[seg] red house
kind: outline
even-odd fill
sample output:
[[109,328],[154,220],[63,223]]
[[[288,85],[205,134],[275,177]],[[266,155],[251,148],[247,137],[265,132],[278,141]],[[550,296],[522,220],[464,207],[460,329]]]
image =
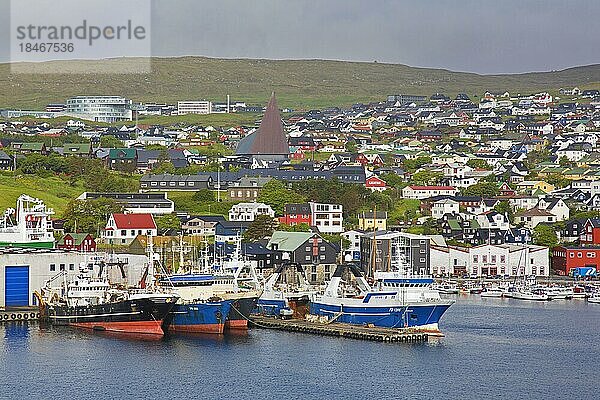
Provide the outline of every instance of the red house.
[[379,192],[386,190],[387,186],[386,182],[382,179],[375,175],[372,176],[366,179],[365,184],[366,188],[372,191],[381,191]]
[[569,275],[573,268],[582,267],[595,267],[598,271],[600,262],[600,247],[568,246],[557,246],[552,251],[551,265],[553,270],[559,275]]
[[504,182],[500,185],[499,190],[499,195],[505,197],[514,197],[516,194],[515,190],[514,190],[505,182]]
[[95,240],[91,234],[66,233],[60,240],[57,246],[59,249],[68,250],[74,250],[82,252],[96,252],[96,244]]
[[284,216],[279,217],[279,222],[288,225],[292,226],[304,223],[310,226],[312,225],[311,210],[310,205],[306,203],[301,204],[286,204],[284,208]]
[[588,219],[583,226],[581,231],[579,240],[580,244],[585,245],[600,245],[600,219]]

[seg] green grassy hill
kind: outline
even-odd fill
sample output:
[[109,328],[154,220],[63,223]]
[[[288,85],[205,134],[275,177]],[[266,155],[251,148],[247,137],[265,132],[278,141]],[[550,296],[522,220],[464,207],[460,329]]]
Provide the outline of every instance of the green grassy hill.
[[[560,71],[506,75],[482,75],[437,69],[416,68],[398,64],[309,60],[221,59],[200,57],[152,58],[152,74],[10,74],[10,64],[0,64],[0,108],[42,109],[47,103],[62,102],[70,96],[86,94],[118,94],[140,101],[172,102],[189,99],[225,100],[226,95],[255,104],[265,104],[272,90],[276,93],[281,107],[306,108],[335,105],[348,105],[354,102],[382,100],[391,93],[427,94],[442,92],[451,95],[461,92],[479,96],[486,90],[528,93],[537,90],[556,90],[561,86],[600,87],[600,65],[577,67]],[[100,63],[96,61],[55,61],[42,64],[42,67],[58,67],[66,70],[68,63]],[[112,65],[123,63],[123,58],[100,62]]]
[[17,199],[21,194],[25,194],[42,199],[48,207],[53,208],[57,217],[60,217],[68,202],[77,197],[86,190],[83,185],[69,186],[68,182],[56,177],[42,178],[31,175],[23,175],[16,178],[8,175],[0,175],[0,212],[4,212],[5,208],[15,208]]

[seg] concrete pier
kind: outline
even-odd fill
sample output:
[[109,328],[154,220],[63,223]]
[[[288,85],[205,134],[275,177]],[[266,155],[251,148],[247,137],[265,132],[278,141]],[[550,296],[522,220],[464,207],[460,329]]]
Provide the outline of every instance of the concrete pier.
[[39,307],[15,307],[13,308],[4,308],[0,309],[0,323],[13,322],[34,321],[38,321],[40,317]]
[[444,335],[438,332],[428,332],[410,328],[404,329],[396,329],[353,325],[341,323],[333,323],[327,324],[297,319],[282,320],[271,317],[255,316],[250,317],[251,326],[262,328],[314,334],[383,342],[427,342],[430,336],[439,337]]

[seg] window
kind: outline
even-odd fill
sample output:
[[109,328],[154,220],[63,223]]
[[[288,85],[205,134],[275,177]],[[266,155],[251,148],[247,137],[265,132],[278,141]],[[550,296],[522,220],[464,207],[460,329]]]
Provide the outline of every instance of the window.
[[589,252],[586,254],[587,258],[595,258],[595,253],[593,252]]
[[577,253],[577,258],[582,258],[582,253],[580,252]]
[[424,262],[427,260],[424,258],[420,258],[419,261],[423,263]]
[[506,262],[506,258],[505,255],[501,255],[500,257],[500,261],[501,263],[505,263]]
[[66,271],[65,270],[66,265],[64,264],[60,264],[59,268],[61,272],[62,271]]
[[305,258],[306,261],[310,261],[311,259],[310,255],[306,255]]
[[305,249],[305,251],[309,252],[311,249],[308,245]]
[[473,255],[473,262],[476,263],[478,262],[478,255]]
[[50,264],[50,271],[52,272],[56,271],[56,265],[54,264]]
[[69,269],[70,271],[74,271],[74,264],[69,264]]

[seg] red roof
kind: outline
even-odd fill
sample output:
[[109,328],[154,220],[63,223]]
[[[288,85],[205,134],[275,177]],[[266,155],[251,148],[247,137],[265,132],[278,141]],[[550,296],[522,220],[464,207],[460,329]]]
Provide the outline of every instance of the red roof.
[[454,187],[450,186],[419,186],[411,185],[407,187],[409,187],[414,190],[456,190]]
[[156,229],[156,225],[153,216],[150,214],[112,214],[118,229]]

